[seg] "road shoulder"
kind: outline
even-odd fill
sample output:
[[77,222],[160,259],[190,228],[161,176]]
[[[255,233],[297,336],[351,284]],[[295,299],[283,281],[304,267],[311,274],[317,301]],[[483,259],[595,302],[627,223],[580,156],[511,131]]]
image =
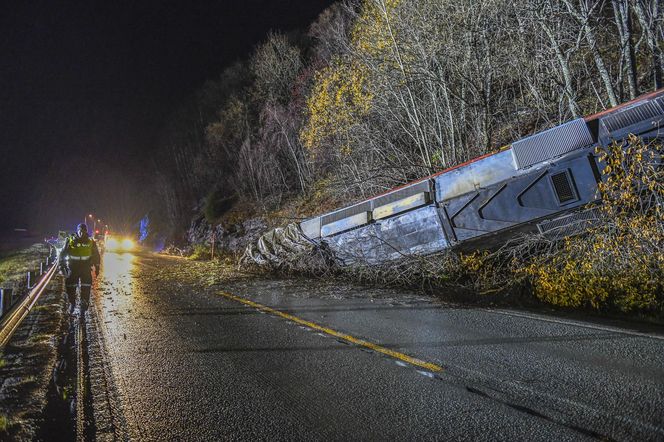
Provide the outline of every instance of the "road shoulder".
[[44,413],[47,403],[47,391],[52,379],[52,374],[57,362],[57,349],[59,340],[66,332],[67,323],[65,298],[63,294],[61,278],[56,277],[31,313],[21,325],[5,349],[0,362],[0,439],[7,437],[16,440],[29,440],[34,439],[45,418]]

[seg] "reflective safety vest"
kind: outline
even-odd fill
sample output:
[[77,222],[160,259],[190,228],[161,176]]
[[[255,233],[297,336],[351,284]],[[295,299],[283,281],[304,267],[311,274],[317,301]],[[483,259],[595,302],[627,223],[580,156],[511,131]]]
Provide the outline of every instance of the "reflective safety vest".
[[85,260],[89,259],[92,255],[93,245],[93,241],[89,238],[85,239],[77,238],[69,241],[68,254],[70,259],[77,260]]

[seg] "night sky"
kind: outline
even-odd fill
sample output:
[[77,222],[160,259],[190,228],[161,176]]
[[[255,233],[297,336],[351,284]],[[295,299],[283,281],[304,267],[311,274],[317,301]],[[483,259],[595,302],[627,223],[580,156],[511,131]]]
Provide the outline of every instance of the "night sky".
[[27,1],[3,2],[0,12],[0,231],[18,227],[47,230],[73,226],[87,211],[118,224],[131,222],[148,208],[152,195],[147,194],[156,137],[167,116],[206,80],[216,78],[223,68],[238,59],[247,57],[255,45],[264,40],[270,30],[305,29],[332,0],[273,1],[248,0],[238,1],[93,1]]

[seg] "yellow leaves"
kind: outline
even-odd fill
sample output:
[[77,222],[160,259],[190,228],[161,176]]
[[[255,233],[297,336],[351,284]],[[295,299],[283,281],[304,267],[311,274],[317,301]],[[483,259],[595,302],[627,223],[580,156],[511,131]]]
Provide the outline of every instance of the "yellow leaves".
[[351,34],[351,40],[355,48],[366,55],[379,56],[389,49],[393,42],[391,32],[395,32],[391,23],[397,18],[395,16],[397,8],[401,3],[401,0],[365,0],[362,7],[362,12],[356,21]]
[[345,156],[350,156],[352,153],[352,148],[347,144],[343,144],[340,149],[340,153]]
[[615,143],[601,150],[600,156],[606,165],[603,171],[605,182],[599,185],[599,192],[604,202],[612,202],[603,204],[602,210],[609,218],[614,219],[619,223],[625,223],[625,214],[630,213],[635,214],[647,212],[656,215],[661,211],[659,204],[653,206],[652,201],[661,201],[664,197],[664,174],[661,168],[655,167],[656,157],[662,154],[662,146],[654,143],[645,143],[636,137],[630,136],[627,147]]
[[[300,138],[303,145],[311,150],[330,138],[336,138],[336,146],[345,145],[351,128],[361,122],[370,113],[374,99],[373,92],[384,86],[384,75],[393,75],[397,63],[395,57],[404,65],[410,57],[401,53],[398,58],[395,51],[398,38],[398,28],[403,25],[399,16],[399,10],[402,0],[364,0],[360,11],[353,24],[351,35],[352,53],[345,58],[337,58],[331,61],[330,65],[317,73],[312,90],[307,101],[308,120],[300,133]],[[352,150],[340,149],[340,153],[347,156]],[[408,68],[401,65],[402,70]]]
[[653,153],[663,151],[660,145],[646,144],[632,136],[628,148],[615,144],[609,147],[600,154],[607,165],[602,173],[609,176],[599,186],[602,202],[600,207],[605,217],[605,223],[590,229],[585,236],[567,237],[562,244],[562,249],[552,255],[536,257],[519,270],[532,278],[536,296],[544,301],[556,305],[573,307],[586,306],[598,309],[606,306],[626,311],[638,309],[652,309],[663,305],[662,292],[664,288],[664,220],[662,208],[664,197],[662,169],[653,167],[649,159],[654,158]]
[[366,71],[360,65],[353,63],[348,63],[344,60],[338,59],[333,61],[331,65],[317,73],[311,94],[307,101],[308,120],[300,135],[303,145],[308,148],[313,148],[319,145],[324,139],[334,136],[345,136],[351,127],[358,122],[369,113],[373,97],[369,87]]
[[474,252],[467,255],[462,253],[460,256],[460,260],[463,267],[468,271],[474,272],[478,272],[485,264],[486,259],[489,253],[485,251],[483,252]]

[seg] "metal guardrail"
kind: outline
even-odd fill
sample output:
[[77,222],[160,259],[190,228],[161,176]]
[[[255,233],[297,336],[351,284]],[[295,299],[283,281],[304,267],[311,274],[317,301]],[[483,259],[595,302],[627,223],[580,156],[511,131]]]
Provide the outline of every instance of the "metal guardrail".
[[3,315],[0,321],[0,347],[4,347],[8,342],[13,334],[21,323],[30,312],[49,283],[56,272],[58,267],[56,260],[48,270],[34,286],[30,288],[30,282],[28,282],[28,287],[31,291],[25,297],[14,305],[7,313]]

